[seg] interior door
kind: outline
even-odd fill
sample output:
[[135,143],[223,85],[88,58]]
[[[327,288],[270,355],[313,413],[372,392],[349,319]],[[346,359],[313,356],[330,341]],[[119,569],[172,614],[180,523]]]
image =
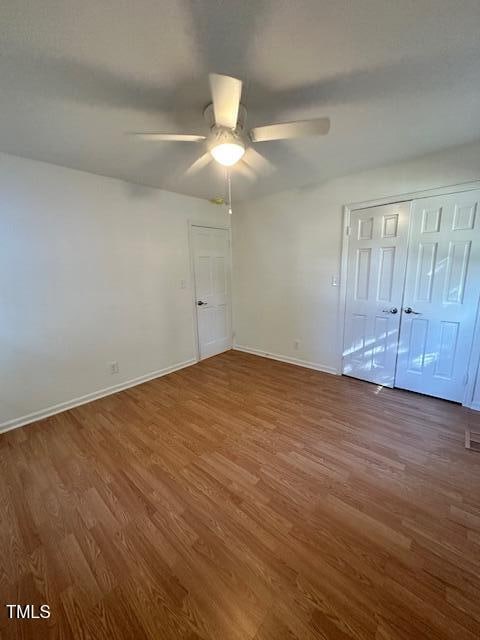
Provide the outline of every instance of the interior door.
[[193,248],[197,322],[200,360],[232,348],[230,282],[230,251],[228,230],[197,226],[192,226],[192,242]]
[[386,386],[393,387],[394,381],[405,272],[410,203],[398,203],[352,211],[351,216],[347,271],[347,282],[343,369],[344,374]]
[[467,381],[466,377],[480,293],[480,216],[479,211],[480,191],[471,191],[451,195],[421,199],[413,202],[411,228],[397,370],[395,386],[454,401],[462,402]]

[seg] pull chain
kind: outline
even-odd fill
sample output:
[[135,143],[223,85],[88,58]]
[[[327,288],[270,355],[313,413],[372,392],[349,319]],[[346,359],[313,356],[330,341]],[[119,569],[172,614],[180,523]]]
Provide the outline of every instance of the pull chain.
[[230,172],[228,168],[226,168],[225,173],[226,178],[227,196],[227,209],[229,214],[232,215],[233,212],[232,209],[231,184],[231,177]]

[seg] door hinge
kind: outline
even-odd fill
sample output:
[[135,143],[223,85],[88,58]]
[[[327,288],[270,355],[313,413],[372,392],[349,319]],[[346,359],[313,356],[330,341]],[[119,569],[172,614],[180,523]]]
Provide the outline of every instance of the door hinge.
[[346,235],[349,236],[351,231],[351,227],[349,226],[347,226],[346,229]]
[[464,378],[463,383],[465,387],[468,384],[469,376],[467,372],[464,376]]

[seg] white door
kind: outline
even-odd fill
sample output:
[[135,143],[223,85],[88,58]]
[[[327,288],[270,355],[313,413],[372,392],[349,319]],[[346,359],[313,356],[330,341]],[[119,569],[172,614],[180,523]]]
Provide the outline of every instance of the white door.
[[480,190],[423,199],[413,202],[410,238],[397,370],[395,385],[402,388],[455,401],[462,402],[464,396],[469,359],[480,292]]
[[228,230],[207,227],[193,226],[192,231],[196,303],[199,349],[200,358],[203,359],[230,349],[232,345],[230,285],[230,251]]
[[398,203],[353,211],[351,215],[348,257],[345,331],[343,357],[343,374],[392,387],[394,382],[405,270],[410,203]]

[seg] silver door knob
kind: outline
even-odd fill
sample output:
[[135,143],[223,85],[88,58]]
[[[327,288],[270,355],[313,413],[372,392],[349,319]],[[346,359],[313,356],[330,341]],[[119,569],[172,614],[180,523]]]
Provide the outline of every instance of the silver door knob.
[[383,309],[383,312],[386,313],[397,314],[398,310],[396,307],[392,307],[394,308],[387,309]]
[[421,315],[421,312],[417,312],[415,311],[410,307],[406,307],[405,306],[404,311],[406,314],[410,314]]

